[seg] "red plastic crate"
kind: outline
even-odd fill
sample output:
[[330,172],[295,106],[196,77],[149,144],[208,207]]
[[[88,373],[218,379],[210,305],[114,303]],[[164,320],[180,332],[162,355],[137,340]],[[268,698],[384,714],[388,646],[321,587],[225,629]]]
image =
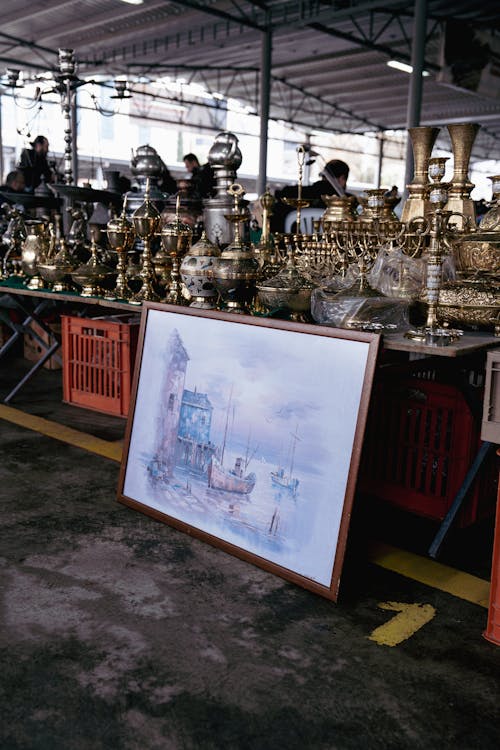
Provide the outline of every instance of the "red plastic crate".
[[139,324],[138,320],[130,320],[130,316],[115,316],[111,318],[102,318],[88,319],[72,316],[61,316],[62,332],[63,378],[63,402],[112,415],[126,417],[129,410],[132,377],[138,340]]
[[[459,387],[430,380],[400,376],[396,378],[388,377],[375,384],[366,434],[359,484],[362,491],[374,497],[394,504],[408,511],[437,520],[443,519],[463,481],[480,445],[480,421],[472,413]],[[460,526],[466,526],[494,511],[498,477],[493,459],[481,472],[467,498],[459,520]]]

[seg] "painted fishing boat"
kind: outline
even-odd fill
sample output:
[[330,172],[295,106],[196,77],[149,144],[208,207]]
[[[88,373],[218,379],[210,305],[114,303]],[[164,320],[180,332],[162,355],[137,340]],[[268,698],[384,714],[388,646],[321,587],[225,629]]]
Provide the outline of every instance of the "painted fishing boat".
[[[232,404],[232,398],[233,388],[231,387],[227,410],[223,442],[219,460],[213,455],[208,468],[208,484],[209,488],[240,494],[249,494],[253,491],[256,481],[256,476],[253,472],[245,476],[246,470],[255,453],[249,458],[249,442],[247,445],[247,450],[245,459],[240,457],[236,458],[234,468],[230,469],[224,467],[224,457],[228,436],[229,420]],[[234,419],[234,406],[233,408],[233,421]]]
[[239,494],[249,494],[253,491],[256,481],[256,476],[253,472],[244,477],[243,467],[244,463],[242,458],[237,458],[234,469],[226,469],[219,460],[213,457],[208,469],[208,485],[210,488]]
[[290,462],[288,472],[288,474],[282,466],[278,466],[276,470],[270,472],[272,484],[291,493],[294,497],[298,493],[299,481],[293,474],[295,456],[296,444],[300,439],[297,434],[298,424],[295,433],[291,434],[290,452]]

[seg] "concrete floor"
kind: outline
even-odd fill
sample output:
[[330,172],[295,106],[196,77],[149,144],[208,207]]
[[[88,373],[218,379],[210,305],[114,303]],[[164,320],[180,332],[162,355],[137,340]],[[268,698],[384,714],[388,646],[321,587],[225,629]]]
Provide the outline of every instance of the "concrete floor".
[[[460,750],[498,748],[500,742],[499,649],[482,639],[487,610],[375,566],[366,561],[365,542],[373,518],[360,503],[350,545],[340,604],[335,605],[125,507],[114,501],[119,464],[0,420],[2,524],[0,546],[1,613],[0,740],[1,750],[178,750],[254,750],[452,748]],[[59,374],[44,371],[13,405],[113,441],[121,436],[124,422],[59,404]],[[388,601],[433,605],[437,616],[393,649],[368,640],[371,632],[393,616],[377,606]],[[473,532],[452,537],[448,553],[457,556],[460,547],[470,569],[480,574],[491,559],[491,524],[483,527],[486,544]],[[400,524],[402,539],[422,548],[429,542],[427,524]],[[0,395],[5,392],[22,363],[0,369]],[[397,518],[384,526],[388,533],[397,534]]]

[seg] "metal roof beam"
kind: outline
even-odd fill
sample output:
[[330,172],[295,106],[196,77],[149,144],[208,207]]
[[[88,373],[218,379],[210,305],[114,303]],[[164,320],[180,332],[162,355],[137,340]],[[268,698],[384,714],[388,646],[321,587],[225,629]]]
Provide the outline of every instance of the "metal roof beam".
[[[403,61],[411,64],[411,56],[407,53],[396,50],[389,46],[384,44],[380,44],[354,35],[350,33],[327,27],[320,23],[312,23],[307,25],[314,30],[334,37],[343,39],[351,43],[386,55],[390,58],[395,56]],[[425,68],[436,71],[440,70],[440,66],[429,61],[425,61]]]
[[210,15],[214,16],[233,23],[237,25],[241,25],[246,26],[255,30],[262,31],[266,29],[265,25],[260,24],[250,19],[247,15],[242,13],[240,16],[236,16],[229,13],[214,6],[199,3],[195,0],[173,0],[174,4],[201,12]]

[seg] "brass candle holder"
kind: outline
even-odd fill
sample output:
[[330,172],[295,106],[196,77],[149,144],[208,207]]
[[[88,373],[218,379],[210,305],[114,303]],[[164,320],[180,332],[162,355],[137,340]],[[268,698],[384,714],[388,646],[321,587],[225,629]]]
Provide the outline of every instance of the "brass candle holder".
[[161,220],[161,215],[150,199],[150,179],[148,176],[146,183],[145,199],[142,205],[133,212],[132,219],[136,234],[143,242],[143,250],[141,256],[141,269],[139,274],[142,284],[140,289],[129,301],[133,304],[142,304],[143,301],[160,301],[160,297],[154,288],[155,282],[155,275],[152,260],[151,243],[152,239],[157,232],[159,228]]
[[106,231],[108,240],[110,246],[117,254],[118,259],[116,284],[112,294],[115,299],[129,300],[134,296],[128,285],[127,276],[127,261],[128,253],[132,250],[135,239],[135,231],[133,226],[126,216],[126,209],[127,199],[125,196],[121,216],[113,218],[108,222]]
[[302,234],[301,227],[301,210],[310,206],[310,202],[302,198],[303,178],[303,170],[305,158],[305,151],[304,147],[299,145],[297,148],[298,178],[298,183],[297,198],[283,198],[283,201],[288,205],[296,208],[296,234]]
[[447,203],[449,183],[442,182],[445,173],[447,158],[443,157],[430,158],[429,165],[429,176],[432,182],[428,190],[428,198],[433,210],[427,221],[426,231],[429,238],[429,245],[425,253],[427,271],[425,299],[427,304],[427,314],[425,326],[410,330],[404,335],[411,340],[442,346],[452,343],[463,333],[459,330],[440,327],[438,319],[438,305],[441,286],[443,255],[450,247],[450,242],[456,231],[449,226],[452,212],[444,209]]

